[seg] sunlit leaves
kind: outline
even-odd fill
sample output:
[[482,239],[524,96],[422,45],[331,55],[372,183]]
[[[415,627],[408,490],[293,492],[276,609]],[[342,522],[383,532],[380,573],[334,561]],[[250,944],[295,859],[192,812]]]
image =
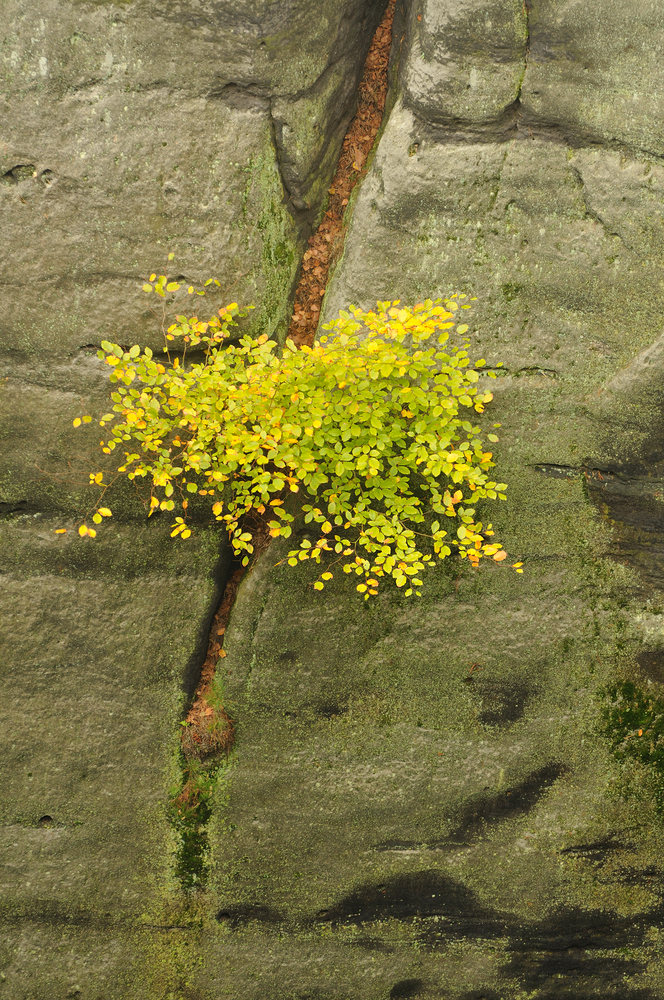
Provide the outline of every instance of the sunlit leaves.
[[[253,552],[253,538],[245,517],[250,511],[265,517],[271,538],[291,538],[295,518],[301,512],[308,530],[284,560],[292,567],[309,560],[321,569],[314,588],[321,591],[333,578],[335,568],[354,575],[358,592],[368,599],[389,579],[407,596],[419,592],[424,570],[455,552],[475,566],[485,555],[500,563],[507,555],[492,539],[493,529],[475,515],[478,501],[504,499],[506,486],[489,478],[496,434],[485,434],[474,421],[493,397],[485,388],[485,359],[471,363],[466,342],[454,340],[455,314],[464,295],[405,307],[399,301],[378,303],[375,312],[350,307],[328,326],[317,344],[299,350],[288,341],[282,353],[265,332],[254,339],[231,330],[242,313],[234,301],[209,318],[179,314],[167,328],[167,357],[156,359],[149,349],[124,348],[104,340],[99,355],[110,368],[112,410],[100,420],[109,438],[101,443],[103,453],[119,452],[118,471],[134,481],[143,481],[149,492],[148,513],[182,511],[171,524],[172,537],[189,538],[189,498],[209,505],[211,516],[224,526],[243,564]],[[180,285],[154,273],[145,287],[163,297],[177,294]],[[205,295],[210,278],[201,289],[183,286],[182,293]],[[92,520],[100,524],[108,508],[97,507]],[[90,480],[105,488],[105,483],[93,473]]]

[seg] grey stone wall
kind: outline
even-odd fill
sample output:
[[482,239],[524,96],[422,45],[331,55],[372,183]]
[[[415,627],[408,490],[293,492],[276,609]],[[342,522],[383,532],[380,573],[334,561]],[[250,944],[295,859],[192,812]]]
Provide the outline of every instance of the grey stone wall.
[[[612,687],[628,679],[655,701],[662,698],[661,536],[662,266],[661,21],[655,7],[619,4],[431,2],[409,4],[391,114],[354,207],[344,254],[325,297],[324,320],[351,302],[366,308],[388,297],[408,302],[458,291],[479,297],[470,314],[471,356],[505,364],[486,418],[501,421],[497,471],[509,483],[508,500],[489,514],[511,556],[526,563],[523,577],[496,566],[465,574],[449,565],[431,576],[421,600],[408,602],[386,594],[370,608],[355,604],[352,584],[334,583],[321,601],[308,597],[307,582],[267,558],[240,594],[227,640],[226,688],[240,720],[235,770],[214,818],[221,907],[219,941],[198,981],[211,996],[273,996],[474,998],[658,997],[664,978],[658,946],[662,918],[661,817],[657,805],[659,773],[626,751],[617,759],[603,730]],[[252,959],[268,940],[270,959],[258,968]]]
[[12,261],[3,257],[7,442],[3,462],[7,658],[3,835],[7,848],[0,997],[385,1000],[389,998],[654,1000],[664,992],[661,773],[631,751],[637,728],[616,757],[604,720],[616,685],[628,679],[658,706],[664,696],[661,548],[662,443],[662,20],[656,2],[544,0],[415,0],[399,10],[390,117],[353,208],[346,247],[325,298],[326,318],[347,304],[472,292],[471,351],[505,367],[487,417],[503,423],[496,452],[509,497],[491,516],[510,554],[525,564],[522,577],[496,565],[472,573],[441,565],[416,603],[389,592],[365,606],[344,579],[315,595],[305,572],[275,565],[281,553],[271,548],[243,584],[229,626],[220,688],[238,726],[233,761],[218,784],[209,832],[214,870],[207,893],[184,901],[173,878],[173,841],[164,817],[183,681],[213,597],[217,540],[205,534],[186,552],[142,524],[127,497],[125,521],[94,548],[51,533],[80,507],[85,491],[65,483],[89,458],[69,422],[99,390],[99,369],[85,346],[102,336],[151,335],[136,283],[173,248],[187,277],[216,271],[232,297],[263,303],[256,322],[275,332],[282,325],[305,224],[320,205],[376,10],[357,4],[129,4],[5,5],[3,63],[16,89],[4,117],[12,126],[0,188]]
[[167,523],[151,523],[130,489],[112,503],[116,516],[92,545],[81,541],[74,530],[96,498],[86,485],[101,458],[94,424],[75,431],[73,417],[106,411],[107,379],[94,352],[101,339],[162,347],[161,324],[139,286],[175,253],[171,272],[195,283],[216,275],[223,299],[254,306],[251,328],[281,337],[288,321],[296,272],[309,226],[320,211],[347,122],[353,113],[356,86],[381,4],[297,1],[229,3],[78,2],[29,4],[8,0],[0,5],[0,212],[2,219],[0,354],[0,580],[2,615],[2,727],[0,995],[20,998],[49,996],[164,997],[174,990],[169,943],[162,962],[157,929],[178,923],[180,888],[173,873],[177,841],[166,817],[169,795],[178,782],[178,722],[203,649],[229,557],[218,534],[200,530],[187,546],[172,546]]

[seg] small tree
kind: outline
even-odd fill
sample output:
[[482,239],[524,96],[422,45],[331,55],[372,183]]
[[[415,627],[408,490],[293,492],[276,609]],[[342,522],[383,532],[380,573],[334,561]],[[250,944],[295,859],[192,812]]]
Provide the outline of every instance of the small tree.
[[[105,454],[122,453],[117,472],[149,485],[148,511],[173,514],[172,537],[187,539],[193,530],[187,513],[194,495],[208,504],[211,516],[225,526],[236,554],[247,564],[255,542],[246,517],[253,512],[267,520],[270,536],[290,538],[298,511],[291,495],[301,493],[299,508],[307,528],[286,558],[290,566],[311,559],[322,568],[314,587],[321,591],[337,567],[358,577],[357,589],[366,598],[377,593],[381,580],[389,576],[408,597],[420,590],[423,569],[455,552],[475,566],[485,556],[501,562],[507,554],[493,538],[492,526],[477,519],[475,504],[481,498],[505,500],[506,484],[492,480],[494,432],[484,434],[474,421],[493,396],[478,383],[484,359],[470,364],[467,341],[449,342],[452,331],[462,338],[469,327],[456,321],[471,306],[464,295],[404,307],[397,301],[378,302],[375,312],[352,307],[322,329],[329,331],[312,346],[298,349],[288,340],[282,353],[268,336],[232,338],[237,317],[244,315],[233,302],[207,320],[180,314],[166,332],[166,357],[157,359],[151,350],[103,342],[99,356],[111,367],[113,409],[98,422],[111,431],[101,448]],[[153,274],[143,290],[162,296],[179,290],[179,284]],[[91,519],[96,525],[111,514],[109,507],[97,506]],[[82,523],[78,533],[94,537],[96,529]],[[103,473],[92,473],[90,479],[105,488]],[[181,345],[182,351],[171,358],[173,345]]]

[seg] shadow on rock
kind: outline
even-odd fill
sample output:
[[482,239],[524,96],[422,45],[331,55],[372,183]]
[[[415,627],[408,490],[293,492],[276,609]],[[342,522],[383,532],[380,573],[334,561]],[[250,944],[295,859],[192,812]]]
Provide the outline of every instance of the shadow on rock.
[[317,913],[313,922],[333,925],[362,923],[389,919],[407,920],[437,918],[443,919],[447,938],[488,937],[500,936],[504,929],[504,920],[499,913],[481,905],[472,891],[437,871],[430,870],[396,876],[379,884],[365,883],[332,906]]
[[561,908],[542,921],[513,928],[509,948],[512,959],[501,969],[504,976],[518,981],[522,989],[537,992],[538,1000],[558,999],[591,1000],[656,1000],[655,995],[647,989],[630,989],[625,980],[645,971],[644,963],[618,952],[644,944],[644,929],[643,921],[622,917],[612,912],[569,908]]

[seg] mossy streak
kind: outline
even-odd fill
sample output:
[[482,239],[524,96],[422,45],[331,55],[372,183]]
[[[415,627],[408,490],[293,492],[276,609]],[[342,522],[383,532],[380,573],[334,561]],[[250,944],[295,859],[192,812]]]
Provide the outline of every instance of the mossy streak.
[[657,809],[661,813],[664,809],[664,700],[644,691],[631,681],[623,681],[610,687],[606,692],[608,703],[604,706],[602,732],[609,738],[612,750],[618,759],[633,758],[644,764],[654,779]]

